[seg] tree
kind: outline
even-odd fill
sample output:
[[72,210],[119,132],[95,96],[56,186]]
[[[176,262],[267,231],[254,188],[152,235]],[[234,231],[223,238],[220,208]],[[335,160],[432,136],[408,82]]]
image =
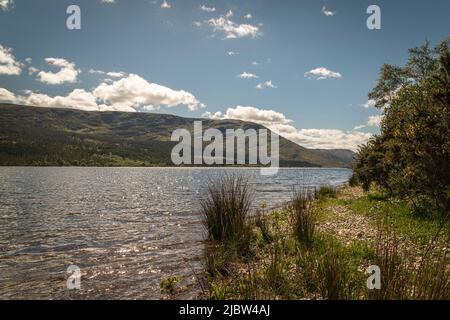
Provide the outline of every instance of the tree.
[[381,69],[379,82],[368,97],[375,100],[376,107],[382,109],[384,114],[381,126],[381,134],[370,141],[359,151],[355,165],[355,174],[366,189],[374,182],[387,190],[390,195],[409,199],[417,204],[430,203],[443,212],[450,211],[450,68],[449,37],[432,50],[427,42],[421,47],[410,49],[408,63],[403,67],[384,65]]

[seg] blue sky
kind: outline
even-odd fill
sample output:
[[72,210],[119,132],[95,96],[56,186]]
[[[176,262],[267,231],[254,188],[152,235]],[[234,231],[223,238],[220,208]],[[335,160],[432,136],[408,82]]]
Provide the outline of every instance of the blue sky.
[[[71,107],[87,110],[111,110],[168,113],[190,117],[235,118],[259,122],[302,145],[321,148],[355,148],[378,131],[379,110],[365,106],[367,94],[375,84],[382,63],[405,64],[408,48],[420,45],[427,39],[434,45],[450,35],[450,2],[446,0],[423,1],[399,0],[394,1],[336,0],[254,0],[250,1],[174,0],[95,0],[76,1],[54,0],[0,0],[0,100],[33,105]],[[81,30],[68,30],[66,26],[66,9],[71,3],[81,7]],[[376,3],[381,9],[381,30],[370,30],[366,27],[367,7]]]

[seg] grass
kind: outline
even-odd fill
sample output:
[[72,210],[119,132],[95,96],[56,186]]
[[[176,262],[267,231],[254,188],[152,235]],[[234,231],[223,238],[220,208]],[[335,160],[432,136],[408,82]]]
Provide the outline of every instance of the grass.
[[329,185],[325,185],[320,187],[315,191],[315,196],[317,199],[332,198],[336,198],[337,194],[337,188],[334,187]]
[[225,242],[246,243],[248,234],[248,218],[251,206],[252,196],[247,182],[243,177],[229,176],[224,176],[215,181],[210,182],[206,196],[201,202],[203,222],[208,234],[208,239],[214,241]]
[[[220,241],[214,240],[209,242],[206,260],[214,260],[207,269],[209,291],[205,293],[207,298],[216,299],[438,299],[449,299],[450,290],[448,281],[450,277],[447,251],[448,239],[431,242],[439,230],[444,234],[449,234],[448,224],[444,226],[434,219],[416,216],[406,203],[391,200],[375,190],[367,194],[353,195],[358,189],[348,187],[342,190],[316,192],[317,200],[298,192],[294,194],[289,206],[284,209],[268,213],[262,210],[250,219],[247,211],[245,229],[233,228],[246,233],[247,244],[245,254],[237,250],[231,237],[224,238]],[[319,226],[336,220],[333,209],[338,206],[348,208],[348,214],[364,218],[375,229],[376,237],[371,242],[364,239],[344,239],[338,235],[323,231]],[[365,272],[369,265],[378,265],[381,271],[381,289],[369,290],[366,285],[369,275]],[[228,186],[237,184],[228,182]]]
[[292,201],[290,202],[291,222],[293,228],[293,232],[297,239],[302,243],[308,246],[313,242],[313,238],[316,226],[316,219],[317,221],[316,213],[313,209],[313,199],[308,195],[303,192],[297,191],[294,195]]

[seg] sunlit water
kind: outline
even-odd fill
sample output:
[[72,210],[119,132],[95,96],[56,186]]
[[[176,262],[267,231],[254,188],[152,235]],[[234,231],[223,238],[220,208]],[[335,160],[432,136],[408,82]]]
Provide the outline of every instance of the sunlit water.
[[[277,176],[269,177],[261,176],[259,169],[125,168],[40,168],[0,167],[0,299],[38,299],[93,298],[161,299],[159,284],[168,275],[177,275],[182,279],[181,286],[185,289],[177,298],[195,298],[200,291],[195,275],[201,273],[204,232],[199,215],[199,200],[204,193],[208,181],[220,175],[234,173],[246,176],[255,192],[255,207],[265,203],[272,207],[280,206],[290,198],[294,187],[316,186],[327,184],[339,185],[347,181],[352,171],[345,169],[281,169]],[[78,265],[82,271],[81,290],[68,290],[66,283],[68,275],[66,271],[69,265]]]

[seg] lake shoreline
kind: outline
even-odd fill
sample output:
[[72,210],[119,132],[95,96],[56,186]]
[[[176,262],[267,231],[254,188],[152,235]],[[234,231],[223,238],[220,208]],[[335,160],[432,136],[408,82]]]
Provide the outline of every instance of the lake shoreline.
[[[378,190],[372,190],[365,194],[360,187],[351,187],[347,185],[327,195],[318,197],[311,205],[317,221],[313,242],[306,244],[298,240],[293,230],[292,209],[286,208],[269,212],[264,223],[251,222],[252,236],[249,249],[242,254],[237,254],[227,244],[210,241],[206,246],[207,255],[216,259],[206,258],[204,298],[221,300],[262,299],[288,300],[319,299],[423,299],[428,298],[449,299],[448,269],[445,258],[449,243],[450,223],[441,222],[438,218],[418,218],[413,215],[410,207],[404,202],[390,199]],[[402,270],[409,279],[396,275],[402,283],[397,283],[402,290],[387,289],[371,291],[366,286],[366,279],[370,276],[364,271],[371,265],[380,264],[379,255],[384,245],[398,253],[399,264],[392,267]],[[426,285],[416,279],[426,279],[435,277],[435,284],[430,279]],[[382,216],[389,217],[388,225],[382,223]],[[412,288],[421,295],[414,295],[408,290]],[[442,273],[434,274],[433,268],[437,268]],[[383,285],[389,280],[383,276]],[[335,283],[327,283],[326,278]],[[325,271],[332,267],[334,271]]]

